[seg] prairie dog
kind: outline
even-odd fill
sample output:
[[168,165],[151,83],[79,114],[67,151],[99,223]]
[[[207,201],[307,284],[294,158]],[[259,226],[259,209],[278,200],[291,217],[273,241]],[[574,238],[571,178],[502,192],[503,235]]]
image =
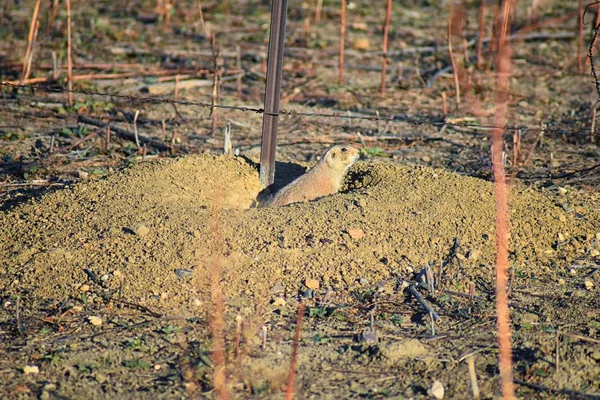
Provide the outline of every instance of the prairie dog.
[[288,205],[292,203],[308,201],[325,196],[336,193],[340,188],[347,171],[359,159],[359,150],[353,147],[345,145],[338,145],[330,148],[324,155],[319,162],[303,175],[284,187],[264,202],[263,207],[278,206]]

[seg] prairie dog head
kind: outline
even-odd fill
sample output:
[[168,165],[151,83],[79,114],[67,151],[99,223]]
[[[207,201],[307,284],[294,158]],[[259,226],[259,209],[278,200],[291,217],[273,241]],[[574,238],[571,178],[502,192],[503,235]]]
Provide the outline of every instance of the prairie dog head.
[[339,146],[334,146],[327,151],[324,158],[329,167],[335,170],[346,170],[359,159],[359,150],[353,147],[346,145],[337,145]]

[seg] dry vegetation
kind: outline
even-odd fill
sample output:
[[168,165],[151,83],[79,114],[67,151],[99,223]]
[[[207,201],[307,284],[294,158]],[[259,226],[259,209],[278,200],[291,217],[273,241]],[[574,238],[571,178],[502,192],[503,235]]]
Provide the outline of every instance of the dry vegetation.
[[[250,209],[259,189],[257,179],[270,9],[270,2],[98,1],[3,1],[0,12],[0,146],[0,354],[0,396],[8,398],[230,398],[441,398],[451,398],[511,396],[509,387],[500,388],[499,375],[510,378],[510,369],[499,367],[498,334],[508,340],[507,329],[496,330],[495,250],[505,251],[512,334],[514,391],[519,398],[599,398],[600,394],[600,273],[600,152],[596,120],[597,93],[586,52],[596,52],[593,31],[597,5],[591,6],[583,20],[583,2],[544,1],[447,3],[424,1],[314,1],[289,4],[278,142],[276,187],[290,180],[334,142],[361,146],[364,161],[351,170],[344,193],[314,202],[271,210]],[[509,183],[510,247],[493,239],[509,222],[496,224],[492,180]],[[226,130],[239,157],[211,157],[223,152]],[[500,206],[507,191],[496,188]],[[340,53],[340,34],[344,35],[344,53]]]

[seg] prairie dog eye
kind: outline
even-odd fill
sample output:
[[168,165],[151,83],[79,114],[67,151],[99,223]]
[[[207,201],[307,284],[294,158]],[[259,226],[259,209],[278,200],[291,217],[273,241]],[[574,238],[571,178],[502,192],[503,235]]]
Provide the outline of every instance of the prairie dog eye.
[[341,150],[343,152],[347,152],[347,148],[346,147],[342,147]]

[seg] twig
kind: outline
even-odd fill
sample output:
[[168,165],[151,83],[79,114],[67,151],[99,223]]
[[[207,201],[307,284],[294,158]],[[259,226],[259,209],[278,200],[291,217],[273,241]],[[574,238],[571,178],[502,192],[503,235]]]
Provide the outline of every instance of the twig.
[[344,56],[346,24],[346,0],[341,0],[341,11],[340,34],[339,57],[339,66],[338,64],[339,72],[339,77],[338,82],[341,87],[344,81]]
[[291,358],[286,393],[286,400],[292,400],[294,393],[294,387],[296,370],[297,358],[302,323],[305,307],[305,302],[300,301],[299,305],[293,344],[293,348]]
[[20,309],[21,303],[21,297],[19,296],[17,296],[16,301],[16,323],[17,331],[20,332],[21,332],[22,328],[21,323]]
[[584,70],[583,47],[584,25],[584,13],[583,0],[578,0],[578,26],[577,55],[577,59],[578,73],[582,74]]
[[322,10],[323,0],[317,0],[317,3],[315,9],[315,23],[319,23],[321,19]]
[[473,355],[468,356],[466,359],[468,367],[473,397],[476,400],[480,399],[480,390],[478,385],[476,373],[475,368],[474,358]]
[[236,333],[234,349],[234,355],[235,359],[239,361],[240,359],[240,347],[241,335],[243,327],[243,318],[239,315],[237,316],[236,317]]
[[[242,67],[241,64],[241,48],[238,44],[236,47],[236,68],[240,71]],[[242,75],[239,75],[236,80],[237,84],[236,86],[237,90],[237,94],[240,98],[242,94]]]
[[213,106],[211,110],[212,123],[211,126],[211,135],[215,135],[217,127],[218,119],[218,110],[214,107],[214,105],[218,104],[219,96],[219,75],[218,66],[219,48],[216,44],[216,39],[214,35],[211,38],[211,48],[213,52],[213,67],[214,71],[213,80],[213,87],[211,99],[211,103]]
[[520,385],[524,386],[543,392],[548,392],[554,394],[560,394],[569,396],[569,398],[574,399],[584,399],[597,400],[600,398],[600,394],[587,394],[579,392],[574,390],[566,389],[555,389],[549,388],[545,386],[534,383],[529,382],[518,379],[514,379],[514,382]]
[[228,120],[224,133],[224,141],[223,150],[225,155],[231,155],[232,153],[231,131],[231,124]]
[[73,71],[72,50],[72,36],[71,23],[72,25],[71,16],[71,0],[66,0],[67,12],[67,52],[68,74],[67,78],[68,80],[68,104],[71,108],[73,105],[73,91],[72,93],[73,85],[73,76],[72,69]]
[[458,9],[454,7],[452,12],[449,18],[448,27],[448,43],[447,41],[448,50],[453,72],[454,80],[456,95],[456,101],[458,107],[460,104],[460,88],[459,79],[456,61],[454,57],[452,45],[452,22],[455,17],[457,10]]
[[133,122],[135,139],[135,142],[138,149],[141,147],[138,135],[137,123],[137,119],[139,115],[139,110],[136,110]]
[[392,0],[388,0],[387,3],[386,16],[384,26],[383,38],[382,59],[382,70],[380,90],[380,94],[384,95],[385,89],[386,78],[387,66],[387,58],[388,44],[389,28],[391,20],[392,8]]
[[556,332],[555,341],[555,372],[558,373],[560,369],[560,328],[558,328]]
[[38,24],[38,15],[40,7],[41,0],[36,0],[30,24],[30,28],[28,38],[28,43],[23,61],[22,67],[21,84],[28,78],[29,72],[28,67],[28,63],[30,66],[30,60],[32,57],[32,51],[34,39],[36,28]]
[[[115,132],[120,138],[136,142],[136,134],[129,131],[92,118],[80,115],[78,118],[78,122],[87,124],[92,125],[103,128],[110,127],[111,131]],[[138,135],[138,139],[140,144],[146,144],[157,149],[161,151],[169,151],[171,148],[167,145],[163,143],[142,135]]]
[[584,341],[590,342],[591,343],[600,344],[600,340],[575,334],[569,333],[561,332],[561,335]]
[[432,317],[435,322],[439,319],[439,315],[437,313],[424,299],[416,289],[416,288],[414,284],[410,284],[408,287],[409,292],[414,296],[417,301],[421,304]]

